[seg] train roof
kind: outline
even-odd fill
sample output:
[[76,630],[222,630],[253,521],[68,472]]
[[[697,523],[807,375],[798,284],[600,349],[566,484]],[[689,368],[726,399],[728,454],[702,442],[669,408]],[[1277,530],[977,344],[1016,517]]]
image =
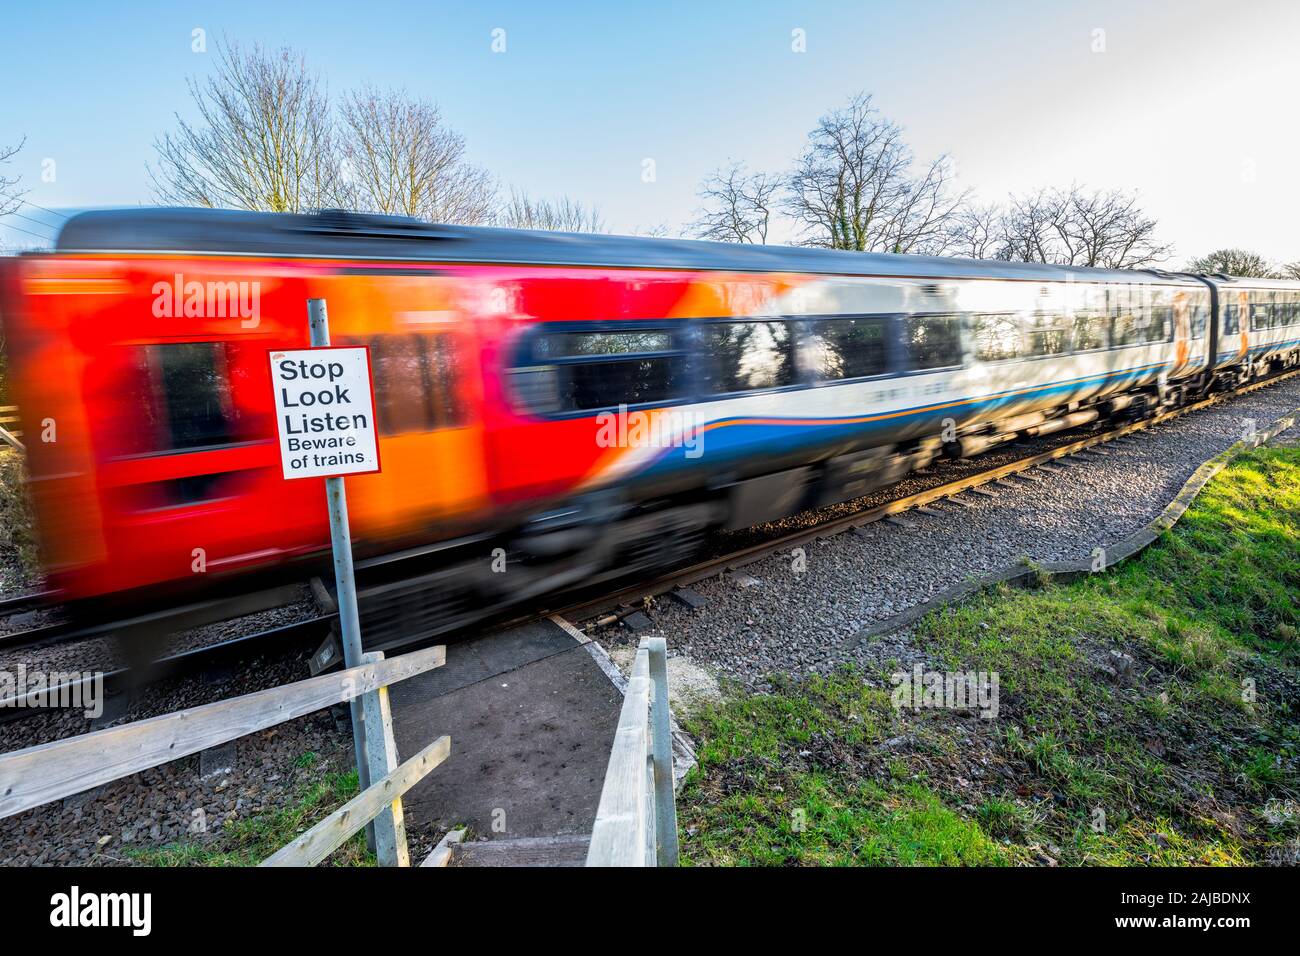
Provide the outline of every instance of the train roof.
[[156,252],[520,264],[884,276],[911,278],[997,278],[1032,281],[1152,282],[1152,277],[1173,283],[1196,282],[1190,275],[1158,271],[1128,271],[942,257],[853,252],[803,247],[534,231],[430,223],[410,218],[329,211],[312,214],[286,214],[200,208],[144,207],[87,211],[74,215],[60,228],[55,252]]
[[1288,279],[1278,279],[1247,277],[1237,277],[1220,274],[1206,276],[1224,289],[1238,289],[1243,291],[1254,290],[1282,290],[1295,291],[1300,290],[1300,281]]

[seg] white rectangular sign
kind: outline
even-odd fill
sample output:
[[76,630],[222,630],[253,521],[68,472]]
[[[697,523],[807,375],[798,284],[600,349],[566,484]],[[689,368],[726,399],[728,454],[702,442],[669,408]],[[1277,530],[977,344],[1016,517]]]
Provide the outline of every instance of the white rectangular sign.
[[310,349],[276,350],[269,352],[283,474],[286,479],[325,477],[380,471],[368,349],[364,347],[323,347]]

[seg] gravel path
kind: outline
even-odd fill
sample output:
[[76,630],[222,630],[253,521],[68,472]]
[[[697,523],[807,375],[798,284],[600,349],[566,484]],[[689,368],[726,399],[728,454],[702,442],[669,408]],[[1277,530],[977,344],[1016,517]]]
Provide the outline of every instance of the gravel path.
[[[1292,379],[1144,431],[1121,444],[1104,445],[1105,455],[1076,455],[1057,471],[1034,470],[1043,480],[994,485],[995,498],[969,493],[959,496],[969,507],[949,502],[930,506],[943,515],[906,514],[906,528],[883,521],[804,546],[804,571],[789,551],[744,566],[743,573],[705,580],[692,586],[708,603],[696,611],[667,600],[656,601],[648,612],[654,629],[643,633],[665,636],[671,650],[752,687],[762,688],[769,673],[823,673],[849,661],[872,667],[895,661],[907,668],[916,656],[903,632],[865,643],[851,640],[864,628],[913,606],[943,590],[1003,568],[1025,557],[1040,563],[1084,558],[1136,531],[1159,514],[1197,467],[1241,438],[1251,423],[1261,429],[1300,405],[1300,381]],[[640,638],[616,624],[593,635],[612,650]]]

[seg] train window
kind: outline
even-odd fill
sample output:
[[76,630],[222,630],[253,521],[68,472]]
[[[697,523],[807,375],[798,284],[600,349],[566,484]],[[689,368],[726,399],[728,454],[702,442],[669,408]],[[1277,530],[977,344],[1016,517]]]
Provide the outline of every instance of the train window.
[[974,317],[974,340],[976,357],[981,361],[996,361],[1016,358],[1023,354],[1020,316],[1016,314],[981,314]]
[[611,407],[624,403],[631,405],[669,400],[681,394],[683,383],[679,363],[669,359],[639,359],[625,362],[607,362],[561,366],[563,372],[559,395],[561,407],[572,410]]
[[959,317],[951,315],[916,315],[906,317],[903,321],[903,339],[908,358],[908,369],[913,370],[937,369],[962,365],[962,350]]
[[549,333],[538,338],[533,355],[539,360],[561,357],[629,355],[668,351],[672,349],[672,338],[669,332],[661,330],[636,330],[613,332]]
[[1119,347],[1142,344],[1136,326],[1136,318],[1130,313],[1124,312],[1114,317],[1114,346]]
[[540,412],[566,412],[667,401],[687,394],[686,352],[676,348],[672,330],[656,329],[634,330],[545,332],[532,340],[530,365],[511,370],[515,393],[524,404]]
[[822,380],[836,380],[870,376],[882,374],[888,370],[887,339],[887,320],[880,318],[813,320],[801,353],[811,372]]
[[1113,334],[1113,346],[1120,347],[1147,344],[1168,339],[1167,308],[1153,309],[1143,303],[1143,293],[1137,289],[1121,290],[1112,298]]
[[1239,309],[1237,303],[1226,304],[1223,308],[1223,335],[1233,335],[1239,333]]
[[1154,308],[1138,317],[1138,332],[1145,343],[1158,343],[1170,341],[1173,322],[1173,315],[1172,308],[1162,306]]
[[130,427],[124,434],[124,451],[129,454],[147,454],[168,451],[183,451],[230,444],[241,439],[237,436],[238,415],[231,398],[227,349],[223,342],[149,344],[135,351],[135,367],[126,393],[131,411]]
[[385,436],[414,432],[425,432],[464,424],[464,416],[455,395],[456,377],[454,350],[450,341],[444,336],[409,334],[377,336],[369,339],[378,418],[380,433]]
[[460,353],[452,339],[444,335],[425,338],[430,374],[435,385],[433,393],[435,400],[435,418],[439,427],[461,427],[468,423],[468,413],[459,395],[461,376]]
[[1251,330],[1263,330],[1271,327],[1271,305],[1264,300],[1265,296],[1260,294],[1253,294],[1249,304],[1250,326]]
[[790,327],[784,322],[740,322],[734,323],[709,323],[702,328],[702,346],[708,369],[708,390],[713,393],[727,393],[781,387],[795,383],[795,374]]
[[226,352],[222,343],[182,343],[155,347],[167,413],[167,432],[172,450],[224,444],[233,441],[233,412],[226,369]]
[[1109,299],[1109,308],[1112,320],[1112,344],[1116,347],[1138,344],[1135,328],[1135,319],[1130,304],[1130,291],[1127,287],[1117,286],[1111,289]]
[[1151,342],[1168,341],[1173,327],[1173,307],[1168,305],[1156,305],[1151,309],[1145,325],[1146,341]]
[[1091,311],[1075,311],[1073,318],[1073,348],[1077,351],[1108,348],[1110,320],[1108,313]]
[[1069,331],[1065,316],[1059,313],[1037,313],[1026,317],[1025,323],[1026,331],[1026,354],[1030,356],[1044,356],[1061,354],[1067,351],[1069,343],[1068,338]]
[[1207,304],[1203,301],[1195,301],[1189,304],[1190,334],[1191,339],[1197,340],[1205,338],[1208,321],[1209,309]]

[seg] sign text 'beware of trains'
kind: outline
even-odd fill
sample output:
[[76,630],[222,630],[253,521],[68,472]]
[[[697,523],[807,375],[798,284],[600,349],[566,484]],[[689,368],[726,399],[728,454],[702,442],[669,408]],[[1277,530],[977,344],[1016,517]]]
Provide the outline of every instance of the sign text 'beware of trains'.
[[380,471],[368,350],[363,347],[332,347],[269,352],[283,474],[286,479],[336,476]]

